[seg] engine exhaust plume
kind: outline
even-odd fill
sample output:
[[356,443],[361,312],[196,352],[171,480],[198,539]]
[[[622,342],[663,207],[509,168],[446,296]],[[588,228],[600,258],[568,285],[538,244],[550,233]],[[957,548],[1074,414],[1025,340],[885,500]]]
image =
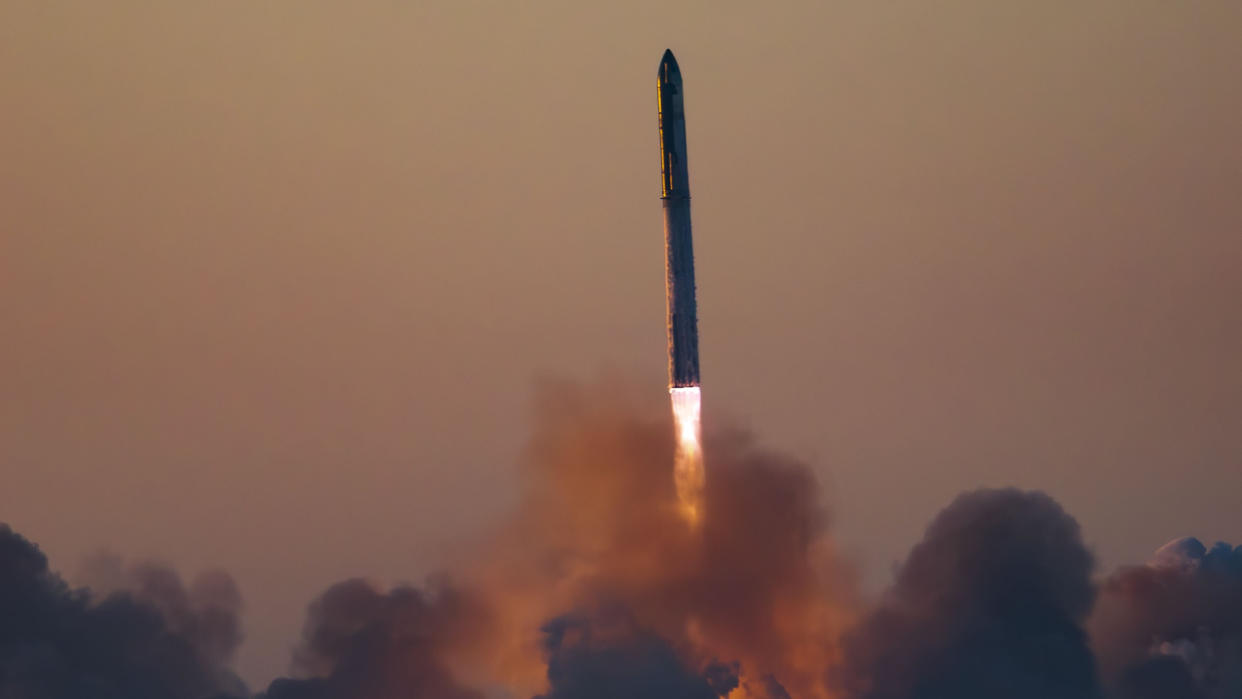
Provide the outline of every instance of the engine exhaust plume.
[[670,393],[675,426],[676,444],[674,467],[674,478],[679,505],[684,516],[693,524],[699,521],[705,478],[701,440],[701,394],[699,386],[671,388]]

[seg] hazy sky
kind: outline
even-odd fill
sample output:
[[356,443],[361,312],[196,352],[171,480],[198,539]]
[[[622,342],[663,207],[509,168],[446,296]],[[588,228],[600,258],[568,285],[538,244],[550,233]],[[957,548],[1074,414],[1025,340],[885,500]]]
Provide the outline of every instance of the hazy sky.
[[188,571],[221,565],[237,577],[248,603],[241,672],[259,686],[283,669],[306,603],[328,583],[350,575],[419,580],[512,504],[534,377],[620,371],[662,393],[666,379],[655,77],[661,51],[672,46],[685,74],[706,418],[727,413],[748,422],[769,445],[812,459],[828,492],[840,537],[877,586],[954,493],[985,484],[1045,489],[1077,517],[1106,567],[1139,559],[1172,536],[1242,540],[1242,5],[1234,0],[1047,2],[680,2],[125,1],[0,4],[0,519],[36,541],[70,574],[92,550],[162,558]]

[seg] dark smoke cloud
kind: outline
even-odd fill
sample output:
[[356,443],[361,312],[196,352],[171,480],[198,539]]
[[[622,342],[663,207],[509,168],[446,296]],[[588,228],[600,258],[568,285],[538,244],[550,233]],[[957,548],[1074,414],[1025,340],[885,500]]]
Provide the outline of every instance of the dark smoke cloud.
[[647,630],[640,628],[628,612],[615,608],[588,615],[574,614],[554,619],[544,626],[544,648],[547,654],[547,673],[550,690],[536,699],[628,699],[635,696],[650,699],[713,699],[724,696],[738,685],[737,666],[713,662],[698,672],[689,668],[667,640]]
[[991,699],[1002,696],[1011,699],[1086,699],[1100,696],[1092,656],[1082,624],[1092,605],[1092,556],[1082,543],[1077,523],[1045,494],[1012,490],[985,490],[961,495],[930,524],[922,541],[912,550],[884,600],[846,640],[846,662],[840,672],[841,685],[849,696],[870,699]]
[[1105,580],[1089,626],[1104,678],[1120,699],[1221,699],[1242,697],[1242,549],[1219,543],[1210,549],[1194,538],[1179,539],[1160,549],[1148,564],[1123,568]]
[[486,626],[486,613],[474,597],[443,581],[433,584],[427,592],[405,585],[384,593],[365,580],[355,579],[335,584],[311,604],[301,643],[294,654],[294,670],[305,679],[280,679],[271,684],[264,696],[268,699],[382,699],[404,697],[427,699],[482,699],[480,692],[461,686],[448,667],[445,656],[455,644],[467,642]]
[[88,560],[78,580],[86,585],[94,598],[104,598],[117,594],[124,594],[158,611],[172,633],[187,640],[205,660],[215,667],[224,667],[230,664],[243,638],[241,626],[242,598],[237,585],[227,573],[218,570],[201,573],[187,587],[175,570],[158,562],[146,561],[128,565],[118,556],[102,554]]
[[187,591],[174,573],[152,566],[140,575],[149,584],[134,593],[118,589],[101,598],[73,589],[49,570],[46,558],[39,549],[4,525],[0,525],[0,695],[7,699],[76,699],[87,697],[106,699],[200,699],[213,696],[245,696],[245,688],[223,664],[239,641],[236,613],[241,604],[231,580],[217,575],[205,582],[202,596]]

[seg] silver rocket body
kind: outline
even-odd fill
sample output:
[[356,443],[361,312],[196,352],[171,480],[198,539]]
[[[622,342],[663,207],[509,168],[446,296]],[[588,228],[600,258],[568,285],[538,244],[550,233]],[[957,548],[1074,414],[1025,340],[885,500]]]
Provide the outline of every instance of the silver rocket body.
[[696,295],[690,211],[690,197],[686,151],[686,131],[682,79],[678,65],[671,51],[666,49],[659,68],[658,93],[663,207],[666,250],[666,293],[670,388],[700,386]]

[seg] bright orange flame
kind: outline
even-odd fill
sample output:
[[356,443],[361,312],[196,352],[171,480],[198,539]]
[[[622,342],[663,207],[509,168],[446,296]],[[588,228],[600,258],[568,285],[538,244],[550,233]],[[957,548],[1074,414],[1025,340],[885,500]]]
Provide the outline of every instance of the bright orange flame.
[[676,387],[670,389],[670,393],[677,438],[677,445],[674,467],[675,486],[681,508],[687,519],[694,525],[700,517],[705,476],[701,443],[701,396],[699,387]]

